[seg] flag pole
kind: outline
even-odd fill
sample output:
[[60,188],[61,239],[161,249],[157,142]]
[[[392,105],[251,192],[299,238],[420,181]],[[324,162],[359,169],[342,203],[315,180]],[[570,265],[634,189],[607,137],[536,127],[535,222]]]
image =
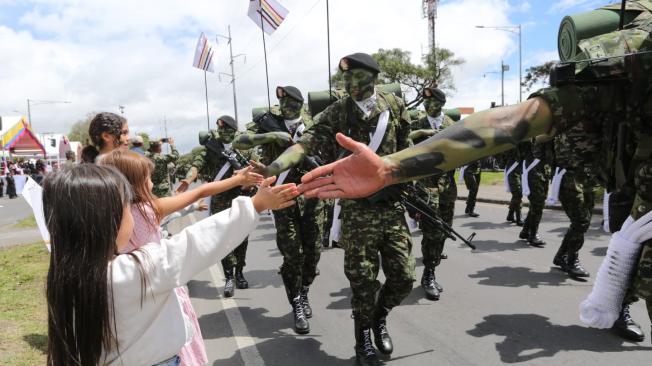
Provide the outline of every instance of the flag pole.
[[259,11],[261,23],[261,28],[262,38],[264,53],[265,68],[266,76],[267,96],[268,102],[268,109],[271,113],[271,106],[270,91],[269,82],[268,63],[266,49],[266,44],[264,26],[264,21],[262,11],[262,0],[259,0]]
[[207,88],[207,74],[205,70],[204,69],[205,88],[205,96],[206,104],[207,122],[207,129],[210,130],[210,126],[209,109],[208,99]]
[[329,85],[329,98],[331,102],[333,100],[332,89],[332,82],[331,57],[330,36],[330,32],[329,9],[329,2],[330,1],[326,0],[326,10],[327,32],[327,39],[328,61],[328,71],[329,79],[328,78]]

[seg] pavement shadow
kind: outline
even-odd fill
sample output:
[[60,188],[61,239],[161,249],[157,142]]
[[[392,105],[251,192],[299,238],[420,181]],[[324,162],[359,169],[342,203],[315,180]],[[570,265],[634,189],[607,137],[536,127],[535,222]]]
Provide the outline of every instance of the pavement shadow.
[[269,287],[278,288],[283,288],[282,280],[279,274],[277,269],[271,269],[269,270],[256,270],[246,271],[243,273],[249,283],[249,289],[260,289]]
[[41,334],[37,334],[33,333],[29,334],[23,336],[23,340],[27,343],[33,348],[39,351],[44,354],[47,354],[48,342],[47,335]]
[[588,351],[597,353],[645,350],[652,350],[652,348],[635,345],[624,346],[627,342],[609,330],[598,330],[575,325],[566,326],[550,323],[549,318],[536,314],[508,314],[504,315],[491,315],[487,316],[471,330],[466,333],[474,337],[499,336],[506,337],[503,341],[496,343],[496,349],[499,353],[502,363],[519,363],[546,357],[554,357],[558,352],[577,351]]
[[527,250],[530,249],[534,250],[539,249],[531,246],[527,244],[527,242],[521,240],[517,240],[513,242],[502,242],[494,240],[477,240],[473,239],[473,244],[476,245],[476,249],[472,251],[475,253],[487,253],[509,251]]
[[595,256],[602,257],[606,256],[608,248],[609,247],[596,247],[592,249],[590,253]]
[[[471,222],[467,222],[458,226],[468,228],[475,231],[486,230],[503,229],[511,224],[507,223],[498,223],[487,221],[472,221]],[[454,229],[457,225],[454,225]]]
[[256,230],[268,230],[275,229],[275,225],[272,223],[267,223],[263,224],[259,224],[256,228]]
[[273,233],[267,233],[260,236],[254,238],[250,237],[249,236],[249,241],[275,241],[276,239],[276,232],[271,232]]
[[341,297],[341,299],[336,300],[327,305],[326,309],[330,309],[343,310],[351,309],[350,301],[352,294],[350,287],[346,287],[336,292],[329,293],[329,297],[333,298],[337,297]]
[[569,278],[565,273],[551,270],[550,272],[534,272],[531,268],[521,267],[513,267],[501,266],[483,269],[474,274],[467,275],[470,278],[479,279],[478,284],[490,286],[513,287],[520,287],[527,286],[531,288],[537,288],[540,286],[558,286],[565,283]]
[[272,258],[275,257],[282,257],[282,255],[277,247],[273,247],[268,249],[268,256]]
[[[591,227],[585,234],[585,239],[588,238],[596,238],[607,237],[611,235],[611,234],[606,233],[600,228],[595,227]],[[567,225],[562,227],[558,227],[547,231],[552,234],[555,233],[560,237],[563,238],[568,229]]]
[[219,290],[215,288],[213,283],[210,281],[191,280],[187,284],[189,295],[192,298],[210,299],[209,300],[220,298]]

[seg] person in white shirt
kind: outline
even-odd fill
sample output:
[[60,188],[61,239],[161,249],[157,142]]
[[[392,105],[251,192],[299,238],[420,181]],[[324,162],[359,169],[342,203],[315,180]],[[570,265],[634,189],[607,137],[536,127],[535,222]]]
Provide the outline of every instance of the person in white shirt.
[[84,164],[56,172],[47,176],[43,185],[43,203],[47,226],[51,236],[52,251],[46,289],[48,308],[48,366],[73,365],[178,365],[177,353],[192,336],[192,332],[183,315],[174,288],[184,285],[197,274],[227,254],[254,229],[261,211],[289,207],[299,192],[294,184],[270,187],[276,178],[265,179],[255,197],[237,197],[230,208],[207,218],[158,244],[147,244],[130,253],[118,254],[129,242],[133,227],[130,205],[132,194],[129,183],[115,168],[91,164]]

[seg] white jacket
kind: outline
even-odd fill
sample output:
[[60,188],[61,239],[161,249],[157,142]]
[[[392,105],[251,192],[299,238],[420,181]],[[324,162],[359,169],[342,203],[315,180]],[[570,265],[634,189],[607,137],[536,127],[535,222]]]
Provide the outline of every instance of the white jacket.
[[169,239],[164,239],[158,244],[148,244],[133,252],[140,260],[147,277],[146,295],[141,304],[141,279],[139,267],[134,259],[128,255],[118,255],[109,266],[109,275],[112,280],[116,322],[120,353],[115,349],[103,353],[106,365],[149,366],[174,356],[193,335],[187,332],[181,307],[175,294],[174,288],[184,285],[196,275],[228,254],[248,236],[255,227],[259,216],[249,197],[239,197],[232,201],[232,207],[207,218],[191,226]]

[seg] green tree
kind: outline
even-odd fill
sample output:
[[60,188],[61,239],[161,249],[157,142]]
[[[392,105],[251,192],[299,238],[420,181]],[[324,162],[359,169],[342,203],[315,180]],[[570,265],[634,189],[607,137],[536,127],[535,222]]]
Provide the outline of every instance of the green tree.
[[555,61],[549,61],[541,65],[533,66],[527,69],[523,80],[522,85],[528,91],[538,84],[542,84],[546,86],[549,84],[549,80],[550,74],[552,69],[556,63]]
[[82,143],[82,145],[89,145],[90,143],[89,129],[92,118],[98,113],[95,112],[89,112],[84,119],[79,120],[72,125],[68,134],[68,139],[71,141],[78,141]]
[[[432,52],[423,58],[423,64],[419,65],[413,64],[410,59],[411,53],[398,48],[392,49],[380,49],[371,56],[379,63],[381,71],[378,81],[382,84],[391,83],[401,83],[404,93],[413,91],[416,97],[407,103],[407,107],[417,107],[422,101],[420,93],[423,88],[436,86],[446,92],[452,92],[456,90],[452,73],[452,68],[464,64],[464,59],[456,58],[453,52],[444,48],[436,48],[434,56]],[[338,68],[332,78],[333,83],[336,88],[343,88],[342,72]]]

